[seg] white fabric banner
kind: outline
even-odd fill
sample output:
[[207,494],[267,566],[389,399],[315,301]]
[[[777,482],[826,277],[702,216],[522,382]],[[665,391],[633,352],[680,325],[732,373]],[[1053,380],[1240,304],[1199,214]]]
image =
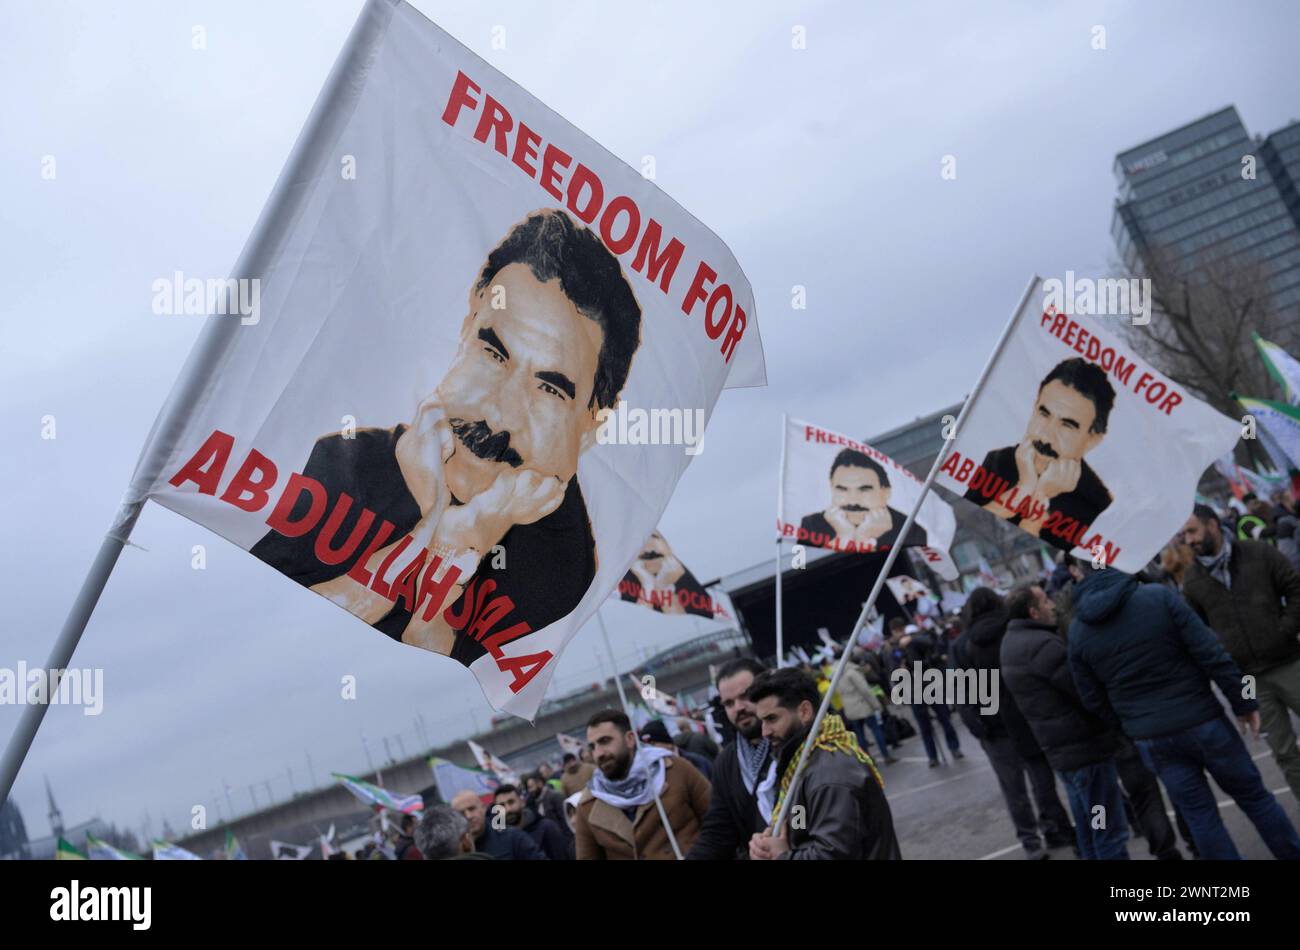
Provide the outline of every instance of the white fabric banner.
[[[898,534],[921,491],[923,482],[888,456],[866,444],[791,417],[786,422],[780,511],[778,515],[778,535],[799,544],[857,553],[885,550],[898,543]],[[907,546],[925,546],[944,553],[950,547],[957,523],[950,505],[933,493],[926,494],[907,541]],[[949,573],[939,556],[925,557],[944,577]]]
[[238,321],[230,330],[209,327],[145,449],[128,501],[146,497],[211,529],[396,640],[452,656],[472,669],[492,706],[531,719],[546,691],[562,649],[617,584],[657,522],[689,462],[723,386],[766,382],[750,284],[725,244],[654,185],[400,0],[369,0],[241,262],[237,299],[252,306],[208,321]]
[[1143,361],[1099,318],[1068,315],[1044,306],[1041,281],[1031,291],[955,441],[954,449],[937,477],[939,483],[1052,546],[1131,573],[1140,570],[1163,547],[1190,514],[1198,478],[1241,434],[1240,423],[1219,413]]
[[690,570],[677,557],[664,537],[656,529],[646,541],[624,575],[612,597],[623,602],[636,603],[662,614],[694,616],[729,621],[730,616],[724,617],[719,613],[725,607],[716,603]]

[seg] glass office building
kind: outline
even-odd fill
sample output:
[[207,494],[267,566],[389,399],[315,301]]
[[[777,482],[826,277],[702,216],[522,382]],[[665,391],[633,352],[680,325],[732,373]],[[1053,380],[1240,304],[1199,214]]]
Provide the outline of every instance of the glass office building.
[[1295,183],[1300,180],[1300,122],[1293,123],[1265,138],[1252,139],[1232,106],[1118,154],[1114,167],[1118,188],[1111,233],[1125,266],[1137,274],[1149,269],[1153,256],[1159,254],[1174,271],[1194,278],[1196,266],[1208,261],[1255,262],[1273,292],[1273,304],[1279,310],[1300,308],[1300,202]]

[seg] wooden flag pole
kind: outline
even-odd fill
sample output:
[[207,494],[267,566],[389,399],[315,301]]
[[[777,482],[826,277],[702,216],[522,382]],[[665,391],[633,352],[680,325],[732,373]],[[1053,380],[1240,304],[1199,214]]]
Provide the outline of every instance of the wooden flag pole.
[[[776,836],[788,816],[795,792],[806,768],[814,739],[829,708],[860,632],[902,547],[896,543],[889,551],[846,643],[827,690],[811,724],[785,797],[768,830],[769,835]],[[975,403],[1014,329],[1023,310],[1039,280],[1036,274],[1030,281],[1004,329],[944,442],[898,535],[899,539],[907,539],[922,504],[947,457],[961,427]]]

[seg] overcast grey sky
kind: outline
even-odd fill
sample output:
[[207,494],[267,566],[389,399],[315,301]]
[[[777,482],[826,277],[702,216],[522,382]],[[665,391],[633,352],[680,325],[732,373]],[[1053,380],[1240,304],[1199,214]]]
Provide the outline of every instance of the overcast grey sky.
[[[755,288],[770,386],[723,392],[702,454],[683,477],[661,526],[679,556],[704,580],[771,557],[780,412],[862,437],[961,399],[1030,274],[1102,273],[1109,265],[1115,153],[1232,103],[1252,133],[1267,133],[1300,116],[1295,48],[1300,9],[1293,3],[708,3],[414,2],[427,16],[633,166],[653,154],[660,186],[728,242]],[[0,484],[2,503],[0,666],[41,665],[126,486],[144,438],[199,329],[199,317],[153,315],[151,283],[176,271],[208,277],[228,274],[361,4],[361,0],[2,3],[0,7],[0,324]],[[277,799],[305,786],[308,753],[317,773],[364,770],[363,731],[377,757],[388,734],[415,751],[414,716],[423,714],[437,740],[465,734],[492,714],[471,674],[455,662],[389,641],[206,530],[150,505],[102,598],[73,664],[105,670],[104,714],[53,706],[14,790],[32,836],[48,833],[42,779],[48,776],[69,825],[96,815],[139,829],[145,813],[181,827],[196,802],[215,812],[224,778],[241,812],[249,806],[248,784],[270,780]],[[696,622],[617,603],[604,608],[621,664],[697,632]],[[599,632],[589,623],[563,657],[551,694],[596,680]],[[20,709],[0,706],[0,738],[11,734]],[[358,676],[357,700],[339,698],[341,675]],[[207,546],[207,570],[190,569],[194,544]],[[792,286],[807,287],[807,310],[791,309]],[[940,178],[943,156],[956,157],[956,180]],[[42,417],[55,416],[57,438],[42,439]],[[207,49],[192,49],[193,26],[206,28]],[[806,50],[791,49],[794,26],[806,28]],[[57,178],[41,178],[43,157],[55,157]],[[505,50],[491,49],[495,26],[504,27]],[[1094,26],[1105,27],[1105,49],[1093,49]]]

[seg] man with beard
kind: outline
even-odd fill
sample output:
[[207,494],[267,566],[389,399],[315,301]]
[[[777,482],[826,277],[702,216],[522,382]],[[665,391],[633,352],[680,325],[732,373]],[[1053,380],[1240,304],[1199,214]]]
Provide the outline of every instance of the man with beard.
[[[744,657],[725,663],[718,671],[716,684],[722,708],[735,733],[734,738],[723,747],[713,765],[710,805],[695,843],[686,856],[688,860],[732,860],[748,858],[748,844],[751,837],[765,828],[770,821],[775,779],[769,740],[762,735],[762,725],[756,716],[754,704],[746,697],[747,690],[766,668],[755,659]],[[766,811],[760,804],[760,794],[766,799]]]
[[[892,491],[885,468],[863,452],[846,448],[836,455],[830,471],[831,506],[824,511],[805,516],[801,522],[798,541],[815,546],[875,550],[886,550],[896,544],[906,517],[888,505]],[[907,544],[913,546],[926,545],[926,530],[914,522]]]
[[1233,540],[1223,530],[1212,509],[1198,504],[1183,528],[1183,540],[1197,555],[1185,574],[1183,594],[1195,611],[1215,632],[1242,673],[1255,678],[1261,726],[1275,760],[1296,798],[1300,801],[1300,752],[1290,720],[1290,712],[1300,713],[1300,576],[1276,547],[1256,540]]
[[[595,545],[577,474],[580,453],[595,443],[600,410],[615,406],[640,340],[640,308],[618,262],[594,233],[578,226],[561,210],[535,212],[513,229],[487,259],[470,292],[457,355],[439,385],[417,408],[412,423],[319,438],[302,473],[323,485],[334,509],[307,532],[291,537],[273,529],[252,548],[253,554],[393,637],[471,663],[487,650],[477,637],[461,636],[486,589],[514,605],[506,623],[537,631],[573,611],[597,571]],[[404,547],[403,566],[422,548],[432,554],[418,596],[391,600],[364,583]],[[317,500],[303,491],[289,515],[290,525],[305,517]],[[447,608],[416,610],[429,587]]]
[[550,786],[539,773],[535,772],[525,776],[524,780],[526,792],[525,803],[540,816],[551,820],[571,841],[571,832],[564,816],[564,796],[556,789]]
[[713,619],[710,599],[693,574],[676,558],[667,542],[659,532],[654,531],[619,584],[620,599],[630,602],[640,602],[649,606],[657,612],[677,615],[688,614]]
[[454,809],[462,814],[469,824],[469,832],[473,840],[475,851],[497,860],[548,860],[546,856],[530,837],[517,828],[488,820],[484,803],[473,791],[463,790],[454,795],[450,804]]
[[709,806],[709,784],[690,762],[663,749],[637,744],[636,735],[626,714],[608,709],[590,718],[586,735],[597,769],[579,800],[574,819],[577,860],[671,860],[690,851]]
[[573,856],[570,843],[566,835],[550,820],[541,816],[526,804],[514,785],[505,784],[498,787],[494,793],[494,810],[502,814],[507,825],[525,833],[550,861],[571,860]]
[[[1074,525],[1091,525],[1113,500],[1109,490],[1083,458],[1104,440],[1116,394],[1102,367],[1078,357],[1060,362],[1042,379],[1022,443],[989,452],[982,462],[983,482],[968,489],[963,497],[1063,551],[1071,551]],[[1062,527],[1062,535],[1043,530],[1051,514],[1057,516],[1051,523]]]
[[[792,803],[784,827],[752,835],[749,847],[751,860],[896,860],[902,858],[880,776],[869,758],[837,715],[827,713],[814,737],[809,733],[821,699],[814,679],[789,667],[761,674],[746,693],[762,726],[762,735],[771,742],[776,756],[779,794],[771,814],[778,814],[787,794]],[[813,743],[804,772],[796,786],[791,787],[795,768],[805,742]]]

